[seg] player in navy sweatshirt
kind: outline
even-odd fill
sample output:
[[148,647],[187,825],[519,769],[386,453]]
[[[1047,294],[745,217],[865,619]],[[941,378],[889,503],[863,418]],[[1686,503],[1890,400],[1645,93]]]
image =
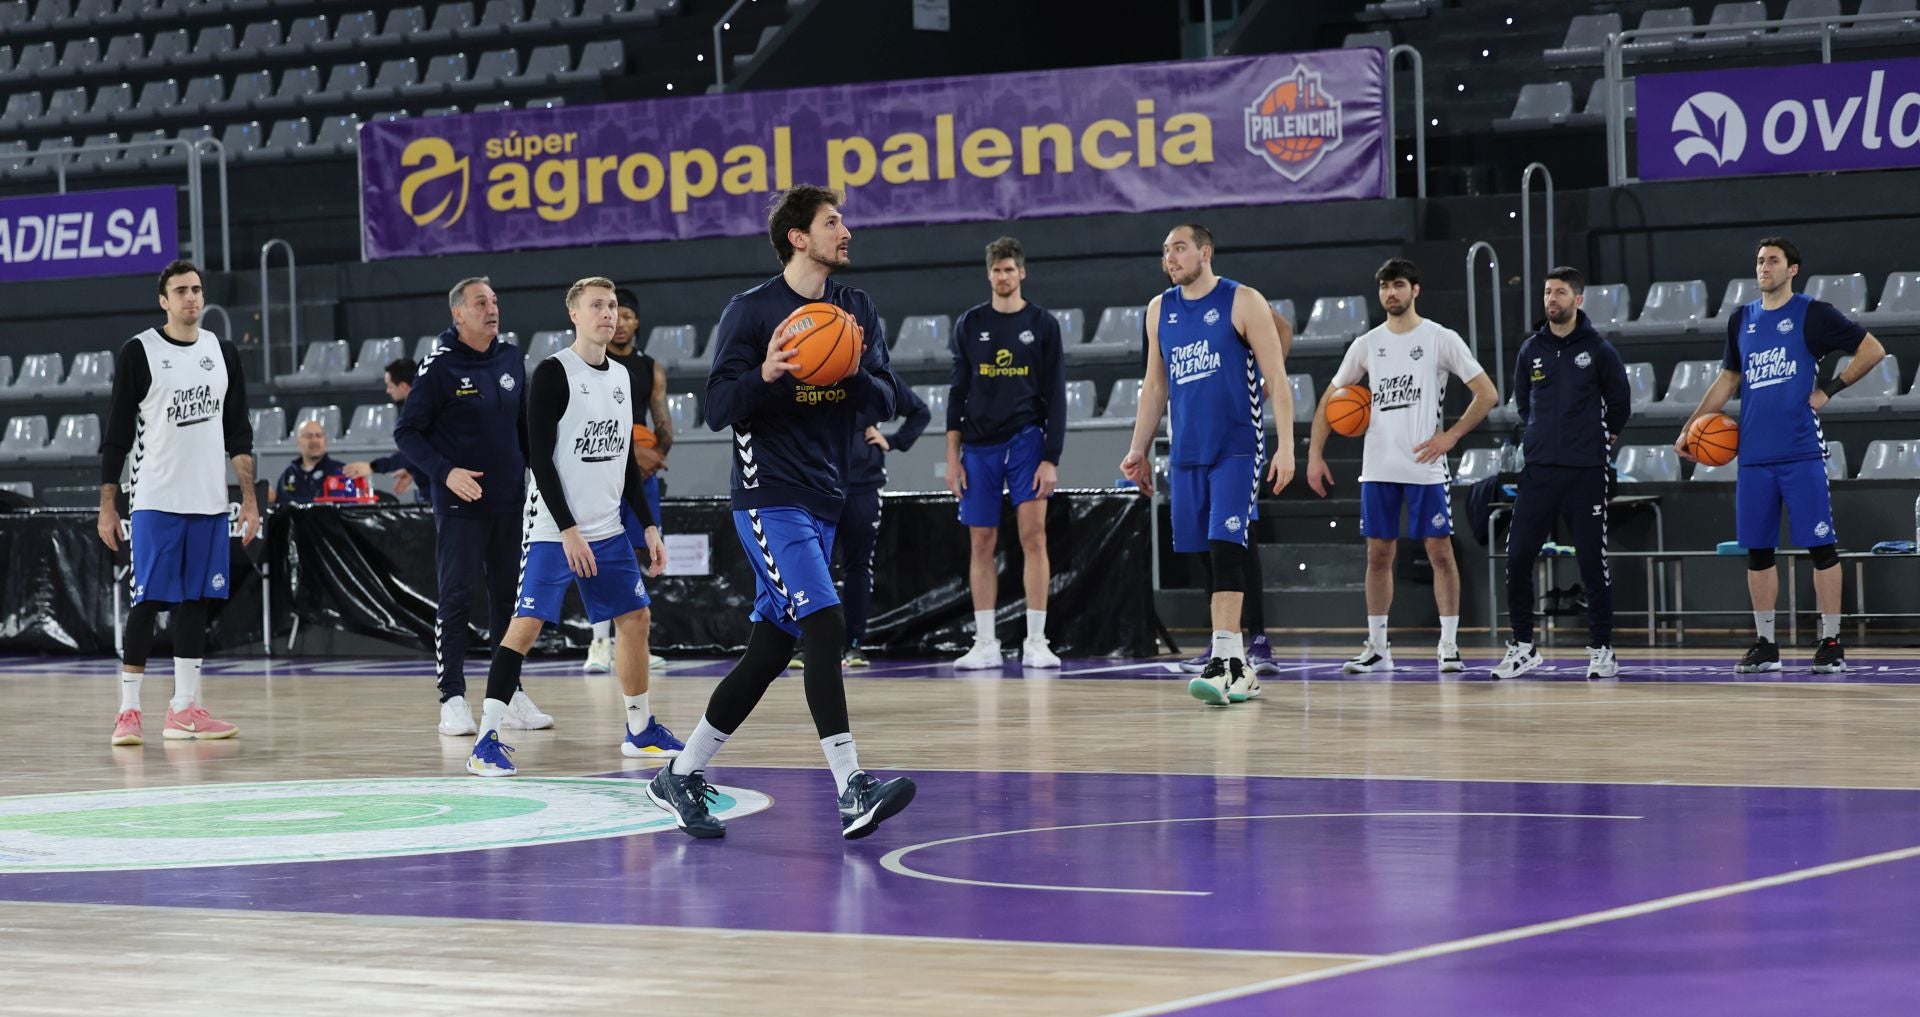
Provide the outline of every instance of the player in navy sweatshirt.
[[[450,737],[477,733],[467,700],[464,667],[469,634],[468,616],[475,589],[484,568],[491,639],[502,639],[510,620],[520,560],[522,512],[525,492],[526,448],[523,422],[525,367],[521,350],[498,336],[499,303],[486,277],[464,279],[448,293],[453,321],[435,352],[420,364],[393,435],[400,452],[433,480],[438,588],[435,641],[436,670],[442,707],[439,732]],[[515,695],[505,724],[512,729],[551,727],[552,718],[539,711],[523,691]]]
[[[860,422],[894,416],[900,384],[890,369],[877,312],[871,297],[829,278],[847,265],[850,234],[842,219],[838,193],[803,184],[778,194],[769,216],[769,239],[784,268],[781,274],[729,301],[717,327],[705,414],[713,430],[732,429],[732,502],[736,528],[757,581],[746,653],[715,689],[683,752],[649,784],[649,794],[690,836],[722,837],[725,826],[709,813],[705,767],[788,664],[798,637],[805,635],[804,678],[806,699],[837,787],[843,838],[863,838],[911,801],[916,787],[907,777],[883,782],[859,769],[840,670],[847,623],[828,569]],[[848,310],[867,337],[855,374],[831,386],[804,385],[791,377],[793,353],[770,342],[777,327],[796,309],[819,300]]]
[[1045,529],[1046,504],[1054,489],[1066,431],[1066,406],[1062,340],[1057,318],[1023,297],[1024,252],[1017,239],[1002,236],[986,248],[986,267],[993,298],[960,314],[949,346],[952,357],[951,389],[947,409],[947,485],[958,501],[959,521],[970,530],[970,582],[976,629],[973,646],[953,666],[965,670],[997,668],[1003,663],[994,624],[998,583],[995,560],[1004,495],[1013,501],[1023,553],[1027,624],[1021,659],[1025,667],[1058,668],[1061,663],[1048,644],[1045,629],[1050,572]]
[[1611,644],[1613,617],[1609,568],[1606,559],[1607,483],[1613,442],[1629,420],[1631,396],[1623,359],[1581,310],[1585,280],[1577,269],[1559,266],[1548,273],[1544,287],[1545,324],[1523,342],[1516,361],[1512,387],[1516,408],[1525,427],[1523,468],[1509,532],[1508,591],[1513,638],[1492,676],[1503,679],[1526,673],[1542,661],[1533,644],[1534,568],[1542,544],[1551,533],[1557,517],[1567,520],[1589,604],[1590,649],[1589,679],[1613,678],[1619,671]]

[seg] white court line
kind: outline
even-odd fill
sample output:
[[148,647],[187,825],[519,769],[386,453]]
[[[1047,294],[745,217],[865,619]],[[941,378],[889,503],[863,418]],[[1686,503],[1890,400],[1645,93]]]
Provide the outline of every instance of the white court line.
[[903,847],[890,852],[881,859],[882,867],[901,876],[958,885],[1002,889],[1179,896],[1210,896],[1212,891],[1193,891],[1031,884],[977,880],[926,873],[906,865],[902,860],[906,855],[919,850],[958,843],[1024,834],[1151,825],[1292,819],[1351,818],[1414,818],[1437,817],[1466,818],[1543,818],[1637,820],[1645,817],[1620,815],[1546,813],[1390,811],[1251,815],[1171,818],[1080,824],[995,832],[942,839]]
[[12,906],[69,910],[97,910],[124,909],[164,913],[181,912],[217,916],[316,918],[393,925],[468,926],[479,924],[499,924],[509,928],[542,927],[669,933],[714,933],[728,938],[759,935],[795,938],[815,937],[971,946],[1015,946],[1023,948],[1098,950],[1185,954],[1200,953],[1253,957],[1363,959],[1374,957],[1368,954],[1149,945],[1069,942],[1045,940],[1018,940],[883,933],[627,924],[543,919],[483,918],[405,914],[361,913],[82,902],[9,900],[0,897],[0,911]]
[[[1076,770],[999,767],[989,770],[973,767],[883,765],[881,769],[932,773],[1151,776],[1205,777],[1244,779],[1437,782],[1480,784],[1521,784],[1686,787],[1785,790],[1840,790],[1910,792],[1920,791],[1920,785],[1900,785],[1791,784],[1716,782],[1661,779],[1589,779],[1577,777],[1474,777],[1421,774],[1327,773],[1294,772],[1284,773],[1225,772],[1220,770],[1188,771],[1164,769],[1120,770],[1106,768]],[[781,769],[817,769],[817,764],[754,764],[760,768]],[[43,775],[52,776],[76,771],[64,770]]]
[[1357,973],[1523,940],[1648,914],[1877,865],[1920,857],[1920,845],[1675,895],[1576,916],[1401,951],[1349,963],[1105,1015],[1109,1017],[1147,1017]]

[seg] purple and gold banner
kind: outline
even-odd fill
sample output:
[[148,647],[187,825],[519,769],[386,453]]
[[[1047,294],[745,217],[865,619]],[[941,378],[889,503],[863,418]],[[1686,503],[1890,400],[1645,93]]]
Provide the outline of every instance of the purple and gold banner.
[[162,186],[108,190],[85,191],[0,199],[0,283],[153,272],[157,272],[176,257],[178,241],[176,188]]
[[847,218],[856,226],[884,226],[1254,205],[1385,196],[1390,152],[1385,130],[1382,51],[1370,48],[1173,63],[910,81],[369,123],[360,137],[364,254],[368,259],[762,233],[769,192],[799,182],[845,189]]

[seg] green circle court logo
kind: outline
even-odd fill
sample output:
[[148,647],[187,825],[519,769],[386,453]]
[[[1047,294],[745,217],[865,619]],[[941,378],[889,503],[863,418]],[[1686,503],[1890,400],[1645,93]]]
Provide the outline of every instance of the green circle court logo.
[[[510,781],[463,778],[402,778],[225,784],[37,795],[0,799],[0,873],[133,870],[306,862],[457,852],[606,838],[674,830],[673,818],[649,801],[642,780],[603,778],[516,778]],[[722,787],[711,811],[723,820],[768,809],[772,799],[758,792]]]

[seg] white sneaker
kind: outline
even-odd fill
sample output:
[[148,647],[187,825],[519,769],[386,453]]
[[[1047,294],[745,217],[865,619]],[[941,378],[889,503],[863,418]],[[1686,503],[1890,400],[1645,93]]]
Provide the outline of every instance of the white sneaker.
[[1001,643],[996,639],[981,640],[976,639],[972,647],[966,654],[955,661],[953,666],[958,670],[983,670],[1001,667],[1004,663],[1001,653]]
[[1026,639],[1023,644],[1021,663],[1025,667],[1044,669],[1053,669],[1061,667],[1061,659],[1051,651],[1047,641],[1044,637]]
[[503,726],[510,729],[529,730],[545,729],[554,726],[554,718],[540,710],[523,690],[517,690],[508,705],[503,721]]
[[596,638],[591,641],[586,661],[582,670],[587,673],[607,673],[612,670],[614,658],[613,640]]
[[1376,649],[1370,639],[1363,644],[1363,650],[1357,655],[1343,664],[1343,671],[1350,674],[1381,672],[1392,672],[1394,668],[1389,644]]
[[1619,673],[1619,667],[1612,647],[1589,648],[1590,660],[1587,676],[1588,680],[1614,679]]
[[1516,677],[1533,670],[1544,661],[1536,648],[1529,647],[1523,651],[1520,644],[1509,641],[1503,659],[1491,670],[1492,677],[1496,680]]
[[1464,672],[1465,668],[1457,644],[1452,642],[1443,642],[1438,645],[1437,653],[1438,661],[1438,668],[1441,673],[1455,673]]
[[666,659],[657,654],[649,654],[649,671],[651,672],[663,670],[667,664]]
[[464,696],[455,696],[442,703],[438,729],[438,733],[445,736],[467,736],[477,734],[477,727],[470,708]]
[[1261,695],[1261,688],[1255,669],[1242,663],[1239,668],[1229,668],[1229,679],[1226,690],[1229,700],[1235,703],[1244,702],[1250,699],[1257,698]]

